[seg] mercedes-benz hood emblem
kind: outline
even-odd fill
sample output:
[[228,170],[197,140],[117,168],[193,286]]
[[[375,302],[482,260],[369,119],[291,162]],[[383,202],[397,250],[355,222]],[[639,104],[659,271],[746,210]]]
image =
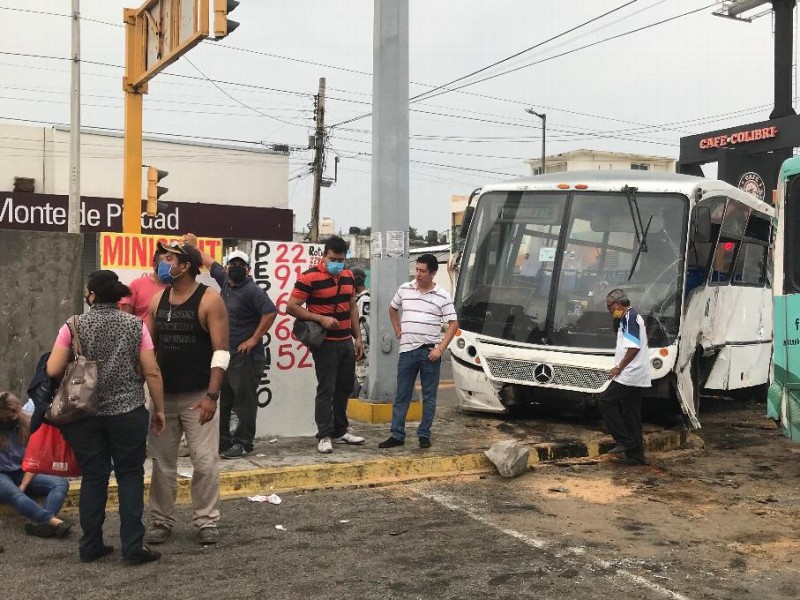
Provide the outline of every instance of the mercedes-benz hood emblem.
[[552,380],[553,376],[553,368],[547,364],[541,363],[534,367],[533,375],[536,382],[540,384],[544,384],[548,383]]

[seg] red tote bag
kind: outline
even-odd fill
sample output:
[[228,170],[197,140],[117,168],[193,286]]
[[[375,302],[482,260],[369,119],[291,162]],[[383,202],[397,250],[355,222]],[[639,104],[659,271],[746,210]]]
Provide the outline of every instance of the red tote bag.
[[30,437],[22,463],[22,469],[26,472],[47,475],[52,475],[64,477],[75,477],[81,474],[76,457],[59,429],[47,423],[43,423]]

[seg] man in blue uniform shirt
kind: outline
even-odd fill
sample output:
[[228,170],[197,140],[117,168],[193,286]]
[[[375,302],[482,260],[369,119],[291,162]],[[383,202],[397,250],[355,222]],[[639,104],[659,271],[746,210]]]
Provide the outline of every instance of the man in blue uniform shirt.
[[[265,366],[266,358],[263,338],[275,321],[277,314],[277,309],[266,293],[250,278],[250,256],[237,249],[226,256],[224,268],[209,255],[201,251],[203,263],[220,287],[222,298],[228,313],[231,360],[223,381],[220,400],[220,456],[224,459],[233,459],[246,456],[252,452],[256,432],[257,402],[257,391]],[[238,424],[232,436],[230,431],[232,410],[237,414]],[[187,233],[187,242],[196,246],[196,237]]]
[[643,390],[651,386],[651,381],[647,335],[643,318],[631,305],[626,293],[620,289],[614,289],[606,297],[607,309],[611,314],[617,327],[617,337],[615,355],[615,366],[610,370],[609,377],[612,381],[606,391],[601,394],[598,404],[603,419],[617,446],[609,453],[619,457],[622,463],[634,465],[644,465],[645,461],[641,416],[641,409]]

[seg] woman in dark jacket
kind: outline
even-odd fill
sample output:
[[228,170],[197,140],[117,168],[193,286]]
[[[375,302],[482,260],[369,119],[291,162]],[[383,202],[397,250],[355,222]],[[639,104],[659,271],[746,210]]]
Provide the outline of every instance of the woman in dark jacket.
[[[149,550],[143,545],[144,469],[148,420],[156,435],[164,429],[163,383],[149,333],[141,320],[120,310],[118,301],[131,293],[113,271],[101,270],[89,274],[84,296],[91,309],[77,318],[77,332],[83,353],[88,360],[98,361],[98,379],[94,394],[99,406],[97,415],[63,426],[62,432],[76,455],[82,474],[79,503],[80,522],[83,533],[80,543],[80,559],[87,563],[112,553],[114,548],[104,544],[102,527],[104,520],[110,472],[113,467],[118,487],[122,556],[128,564],[140,564],[159,559],[161,554]],[[60,330],[47,365],[47,374],[54,378],[62,376],[71,356],[72,332],[66,323]],[[146,380],[154,406],[151,419],[146,409],[142,374]]]

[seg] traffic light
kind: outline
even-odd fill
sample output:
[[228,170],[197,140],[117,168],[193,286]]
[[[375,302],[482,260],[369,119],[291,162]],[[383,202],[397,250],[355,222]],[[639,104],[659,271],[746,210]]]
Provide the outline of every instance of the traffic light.
[[148,183],[147,190],[147,200],[146,211],[147,215],[153,217],[158,214],[158,200],[162,195],[168,191],[168,188],[157,185],[161,180],[169,174],[167,171],[157,169],[157,168],[149,165],[147,172],[147,179]]
[[214,30],[215,38],[220,39],[231,33],[239,26],[238,22],[230,20],[226,17],[241,3],[237,0],[214,0]]

